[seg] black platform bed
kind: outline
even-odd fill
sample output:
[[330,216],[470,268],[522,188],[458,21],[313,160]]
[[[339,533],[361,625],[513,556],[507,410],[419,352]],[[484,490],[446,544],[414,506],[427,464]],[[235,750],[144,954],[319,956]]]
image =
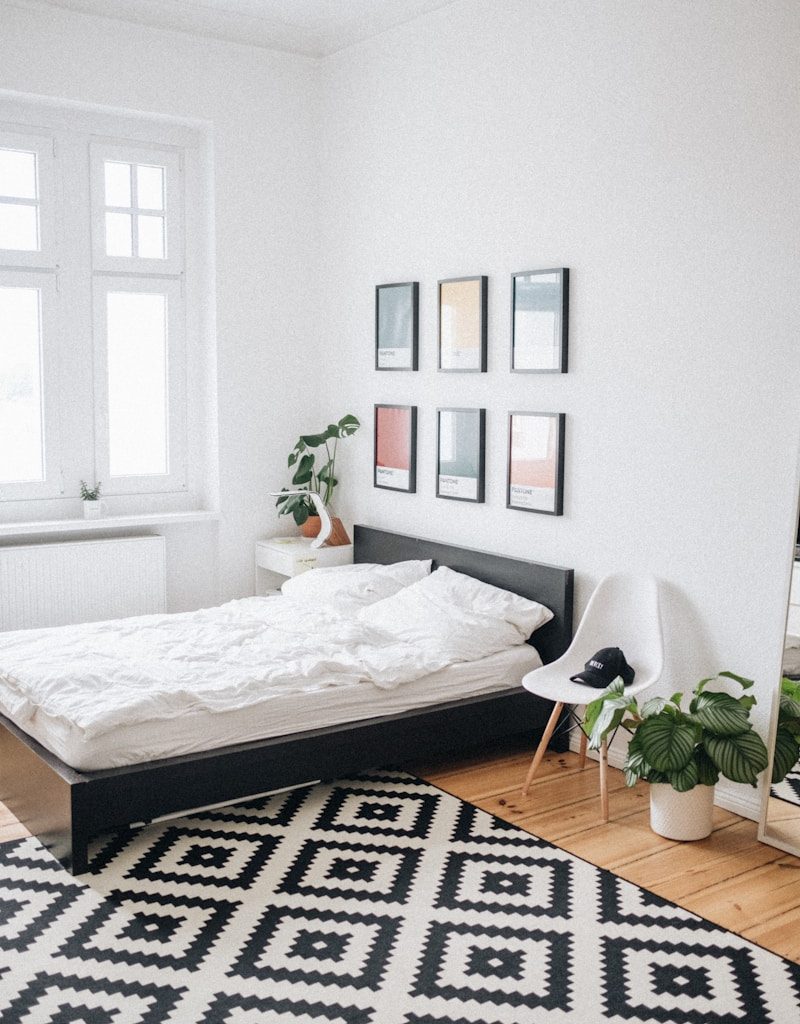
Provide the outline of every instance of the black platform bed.
[[[96,835],[204,806],[245,799],[254,795],[323,778],[336,778],[365,768],[389,765],[483,745],[525,731],[535,747],[553,705],[516,688],[513,692],[470,698],[383,717],[109,770],[82,773],[70,767],[0,715],[0,799],[74,874],[88,870],[88,841]],[[555,618],[535,634],[534,643],[545,664],[562,655],[572,637],[573,571],[358,526],[354,536],[354,561],[386,564],[409,559],[427,559],[543,603],[554,611]]]

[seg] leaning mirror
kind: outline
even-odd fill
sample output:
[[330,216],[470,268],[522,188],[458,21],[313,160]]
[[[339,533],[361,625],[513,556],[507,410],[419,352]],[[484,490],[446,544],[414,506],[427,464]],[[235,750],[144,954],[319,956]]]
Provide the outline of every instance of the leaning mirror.
[[761,840],[800,856],[800,524],[794,540],[789,599],[783,644],[782,677],[773,704],[773,716],[770,733],[773,747],[771,784],[766,795],[760,833]]

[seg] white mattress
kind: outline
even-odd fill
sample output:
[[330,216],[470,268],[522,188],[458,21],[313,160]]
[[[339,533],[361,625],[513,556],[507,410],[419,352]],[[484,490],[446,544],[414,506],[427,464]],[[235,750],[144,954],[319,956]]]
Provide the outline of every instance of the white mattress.
[[49,715],[40,708],[20,725],[27,733],[69,765],[85,772],[117,767],[168,757],[184,755],[246,742],[343,724],[518,687],[524,675],[543,664],[534,647],[524,644],[472,662],[456,664],[385,691],[366,680],[310,691],[277,693],[257,704],[228,711],[200,709],[168,718],[135,721],[92,736],[63,716]]

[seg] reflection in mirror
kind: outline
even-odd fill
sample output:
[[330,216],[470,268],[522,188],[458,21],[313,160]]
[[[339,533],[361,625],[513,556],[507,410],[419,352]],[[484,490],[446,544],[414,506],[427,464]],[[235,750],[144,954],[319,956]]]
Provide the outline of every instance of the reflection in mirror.
[[798,524],[792,567],[789,602],[785,634],[779,700],[773,710],[776,715],[772,779],[766,801],[763,834],[765,840],[791,852],[800,854],[800,524]]

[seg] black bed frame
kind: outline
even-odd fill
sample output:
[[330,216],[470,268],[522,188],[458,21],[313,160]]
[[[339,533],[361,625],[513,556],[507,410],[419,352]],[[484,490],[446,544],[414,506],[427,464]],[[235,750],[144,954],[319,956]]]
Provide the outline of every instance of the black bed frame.
[[[148,822],[159,817],[247,797],[324,778],[341,777],[362,769],[405,762],[478,746],[525,731],[537,743],[553,705],[516,688],[510,692],[470,698],[401,713],[115,769],[81,772],[68,766],[8,720],[0,715],[0,800],[75,875],[88,870],[88,841],[99,834]],[[546,664],[566,651],[572,636],[573,571],[415,538],[357,525],[354,534],[354,561],[386,564],[409,559],[427,559],[540,602],[554,611],[554,619],[535,633],[534,644]]]

